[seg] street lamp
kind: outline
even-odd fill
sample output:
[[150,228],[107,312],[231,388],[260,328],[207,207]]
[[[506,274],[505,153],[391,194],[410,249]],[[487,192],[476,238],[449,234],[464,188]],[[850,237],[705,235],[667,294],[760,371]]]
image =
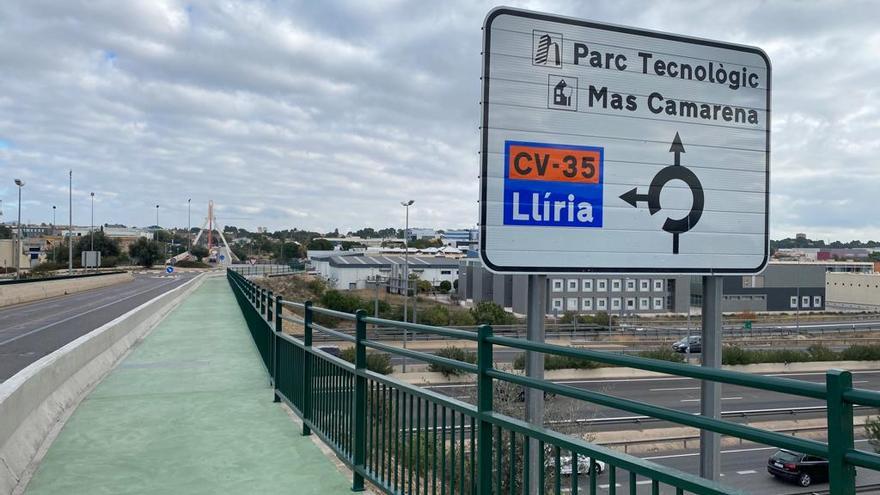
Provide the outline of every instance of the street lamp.
[[73,274],[73,252],[72,217],[72,170],[69,170],[69,223],[68,246],[69,251],[68,268],[69,274]]
[[90,235],[90,250],[94,252],[94,199],[95,193],[90,191],[91,203],[91,212]]
[[[53,212],[52,233],[53,237],[56,233],[56,206],[54,205],[52,206]],[[52,259],[53,263],[56,262],[56,246],[53,246]]]
[[[404,274],[403,274],[405,290],[404,309],[404,322],[408,322],[408,308],[409,286],[408,259],[408,229],[409,207],[414,204],[414,200],[409,200],[399,203],[406,209],[405,220],[404,241],[405,250],[404,261]],[[407,329],[404,325],[404,332],[403,347],[405,350],[407,346],[408,334]],[[402,372],[406,373],[406,357],[404,357],[402,368]]]
[[191,249],[191,198],[188,198],[187,202],[188,204],[188,220],[187,241],[188,239],[187,248],[188,253]]
[[26,183],[20,179],[14,179],[14,183],[18,186],[18,231],[17,248],[14,253],[16,266],[16,279],[20,279],[20,262],[22,242],[21,215],[21,190]]
[[159,204],[155,204],[156,210],[156,229],[154,232],[154,241],[158,241],[159,220]]

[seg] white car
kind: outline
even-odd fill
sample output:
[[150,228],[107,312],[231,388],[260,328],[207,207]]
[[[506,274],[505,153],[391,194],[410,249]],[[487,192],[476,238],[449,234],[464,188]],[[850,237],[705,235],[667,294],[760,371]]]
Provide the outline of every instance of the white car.
[[[560,470],[561,474],[570,476],[572,473],[572,458],[570,454],[569,455],[560,455]],[[578,474],[589,474],[590,466],[590,457],[579,453],[577,469]],[[552,452],[545,455],[545,465],[548,467],[555,468],[555,456]],[[598,473],[596,474],[602,474],[606,468],[605,462],[597,459],[595,462]]]

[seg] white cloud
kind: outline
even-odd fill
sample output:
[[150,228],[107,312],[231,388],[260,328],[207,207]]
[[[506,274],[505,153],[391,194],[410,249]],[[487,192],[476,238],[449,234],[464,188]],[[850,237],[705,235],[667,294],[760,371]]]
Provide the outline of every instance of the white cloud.
[[[162,204],[162,223],[186,225],[186,198],[193,197],[194,219],[202,216],[210,198],[235,225],[325,230],[401,224],[400,199],[415,198],[413,224],[440,227],[473,226],[477,220],[477,196],[481,26],[491,4],[472,2],[285,2],[228,0],[100,2],[33,0],[0,4],[0,166],[4,172],[0,192],[7,205],[14,203],[11,176],[27,179],[27,219],[48,222],[53,203],[66,213],[67,169],[74,169],[76,218],[88,218],[88,190],[95,190],[97,220],[142,225],[154,222],[156,203]],[[803,231],[818,236],[880,237],[880,226],[870,218],[880,185],[877,89],[880,67],[876,55],[880,40],[875,23],[880,8],[871,3],[735,2],[607,2],[591,2],[587,13],[582,2],[526,2],[523,7],[573,16],[762,46],[774,62],[772,186],[772,237],[780,237]]]

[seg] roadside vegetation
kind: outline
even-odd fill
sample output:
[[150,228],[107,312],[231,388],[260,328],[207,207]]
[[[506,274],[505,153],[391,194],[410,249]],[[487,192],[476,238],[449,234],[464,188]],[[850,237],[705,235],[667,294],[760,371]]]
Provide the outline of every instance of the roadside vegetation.
[[814,345],[803,351],[799,350],[773,349],[767,350],[744,349],[737,346],[725,346],[722,353],[722,364],[729,365],[740,365],[766,363],[784,363],[807,362],[838,361],[869,361],[880,360],[880,345],[855,345],[837,352],[824,346]]
[[[386,375],[393,373],[393,367],[391,363],[391,356],[386,353],[375,352],[367,351],[367,369],[376,373]],[[341,350],[340,358],[353,364],[355,360],[355,347],[347,347]]]
[[[474,364],[476,361],[476,353],[456,346],[448,346],[435,353],[436,356],[450,359],[461,362]],[[428,367],[428,371],[433,372],[439,372],[445,377],[457,376],[465,374],[465,372],[455,367],[431,363]]]

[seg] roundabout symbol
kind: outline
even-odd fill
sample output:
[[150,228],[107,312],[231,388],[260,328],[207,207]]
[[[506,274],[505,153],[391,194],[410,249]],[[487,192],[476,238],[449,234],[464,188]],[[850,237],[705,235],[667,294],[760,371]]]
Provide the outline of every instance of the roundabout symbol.
[[685,217],[674,219],[668,216],[661,229],[673,234],[673,254],[679,254],[679,235],[689,231],[697,224],[702,214],[704,205],[704,195],[702,186],[696,175],[690,169],[680,164],[680,153],[686,153],[677,131],[669,150],[674,153],[674,165],[668,166],[664,168],[653,177],[647,194],[639,194],[635,187],[619,197],[632,206],[637,208],[640,201],[646,202],[652,216],[661,210],[660,197],[662,189],[669,181],[676,180],[683,181],[691,191],[693,199],[691,209]]

